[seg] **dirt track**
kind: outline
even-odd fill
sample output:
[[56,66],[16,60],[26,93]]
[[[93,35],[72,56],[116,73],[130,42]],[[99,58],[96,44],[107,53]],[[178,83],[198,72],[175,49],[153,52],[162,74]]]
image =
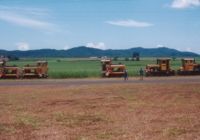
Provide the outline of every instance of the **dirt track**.
[[146,78],[146,76],[142,81],[137,78],[129,78],[129,80],[128,81],[124,81],[123,78],[111,78],[99,79],[95,78],[91,79],[32,79],[14,80],[0,80],[0,86],[23,86],[38,85],[43,86],[48,85],[68,86],[75,85],[81,85],[100,84],[115,84],[119,83],[123,84],[132,83],[170,83],[200,83],[200,76],[186,76],[182,77],[150,77]]

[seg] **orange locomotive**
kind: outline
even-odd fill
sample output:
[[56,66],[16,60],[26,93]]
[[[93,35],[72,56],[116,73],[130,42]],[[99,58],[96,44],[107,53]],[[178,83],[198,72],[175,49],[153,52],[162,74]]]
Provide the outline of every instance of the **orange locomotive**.
[[22,69],[16,66],[10,66],[6,65],[6,61],[0,61],[0,77],[1,79],[16,78],[47,78],[48,76],[48,65],[47,61],[38,61],[36,65],[27,65],[24,67]]
[[106,60],[101,60],[102,66],[102,77],[120,77],[124,76],[125,70],[126,69],[125,65],[121,64],[112,64],[112,61],[109,59],[104,59]]
[[37,64],[35,65],[25,65],[22,69],[22,77],[25,78],[47,78],[48,76],[48,72],[47,74],[48,70],[48,65],[47,61],[37,61]]
[[200,75],[200,64],[198,64],[196,63],[194,58],[185,58],[181,60],[182,62],[182,68],[181,66],[177,72],[178,75]]
[[160,58],[158,59],[157,60],[157,64],[149,64],[147,65],[145,70],[146,74],[146,76],[170,76],[175,75],[175,71],[170,68],[170,60],[172,59],[168,58]]
[[0,78],[6,78],[4,79],[9,78],[20,78],[21,71],[19,67],[15,66],[8,66],[6,65],[6,61],[1,61],[0,64]]

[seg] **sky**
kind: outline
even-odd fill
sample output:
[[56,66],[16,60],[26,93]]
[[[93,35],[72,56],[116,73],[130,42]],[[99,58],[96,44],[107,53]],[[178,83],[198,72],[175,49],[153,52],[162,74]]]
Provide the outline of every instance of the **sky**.
[[84,46],[103,49],[125,49],[135,47],[153,48],[158,47],[168,47],[183,51],[188,51],[200,53],[200,0],[0,0],[0,49],[11,50],[26,50],[50,48],[53,49],[68,49],[79,46]]

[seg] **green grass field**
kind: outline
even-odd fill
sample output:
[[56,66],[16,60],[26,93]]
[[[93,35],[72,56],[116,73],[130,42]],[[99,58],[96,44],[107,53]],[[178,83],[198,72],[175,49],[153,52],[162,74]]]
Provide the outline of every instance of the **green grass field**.
[[[49,58],[47,59],[49,66],[48,64],[49,69],[48,73],[50,78],[76,78],[95,77],[100,77],[101,73],[101,64],[99,60],[80,59],[64,58]],[[147,64],[155,64],[156,62],[156,58],[141,58],[141,61],[124,61],[124,59],[119,60],[117,61],[113,61],[114,65],[115,64],[121,63],[126,65],[128,72],[129,76],[138,76],[138,72],[140,68],[143,68],[144,69]],[[27,64],[33,64],[39,59],[22,59],[18,61],[12,61],[8,62],[8,65],[16,65],[20,67],[22,67]],[[172,69],[177,69],[181,66],[181,62],[180,59],[177,58],[175,61],[171,60],[171,63]],[[200,63],[200,58],[198,58],[196,59],[197,63]]]

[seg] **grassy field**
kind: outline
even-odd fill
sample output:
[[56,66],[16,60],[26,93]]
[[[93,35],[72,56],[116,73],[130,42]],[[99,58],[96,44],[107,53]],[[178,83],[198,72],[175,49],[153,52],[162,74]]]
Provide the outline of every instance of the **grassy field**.
[[200,88],[199,83],[191,83],[187,84],[181,83],[173,84],[169,83],[165,84],[154,83],[150,84],[136,84],[117,84],[85,85],[73,85],[66,87],[65,85],[53,86],[24,86],[23,88],[20,86],[1,86],[0,89],[1,93],[0,94],[0,139],[3,140],[11,139],[16,140],[53,140],[57,139],[62,140],[144,140],[200,140]]
[[[48,58],[47,60],[49,64],[49,77],[52,78],[75,78],[94,77],[100,77],[101,73],[101,64],[99,60],[78,59],[74,59],[66,58],[67,59],[59,58]],[[138,72],[140,68],[143,68],[144,69],[147,64],[155,64],[156,62],[156,58],[142,58],[141,61],[124,61],[124,59],[117,61],[113,61],[113,63],[117,63],[115,64],[121,63],[126,65],[128,70],[129,76],[138,76]],[[38,59],[21,59],[23,60],[16,61],[12,61],[7,64],[13,65],[17,65],[21,67],[25,65],[26,64],[34,64],[34,62]],[[173,69],[177,69],[181,66],[181,62],[180,59],[176,59],[175,61],[171,61],[172,67]],[[196,61],[200,63],[200,58],[199,57]]]

